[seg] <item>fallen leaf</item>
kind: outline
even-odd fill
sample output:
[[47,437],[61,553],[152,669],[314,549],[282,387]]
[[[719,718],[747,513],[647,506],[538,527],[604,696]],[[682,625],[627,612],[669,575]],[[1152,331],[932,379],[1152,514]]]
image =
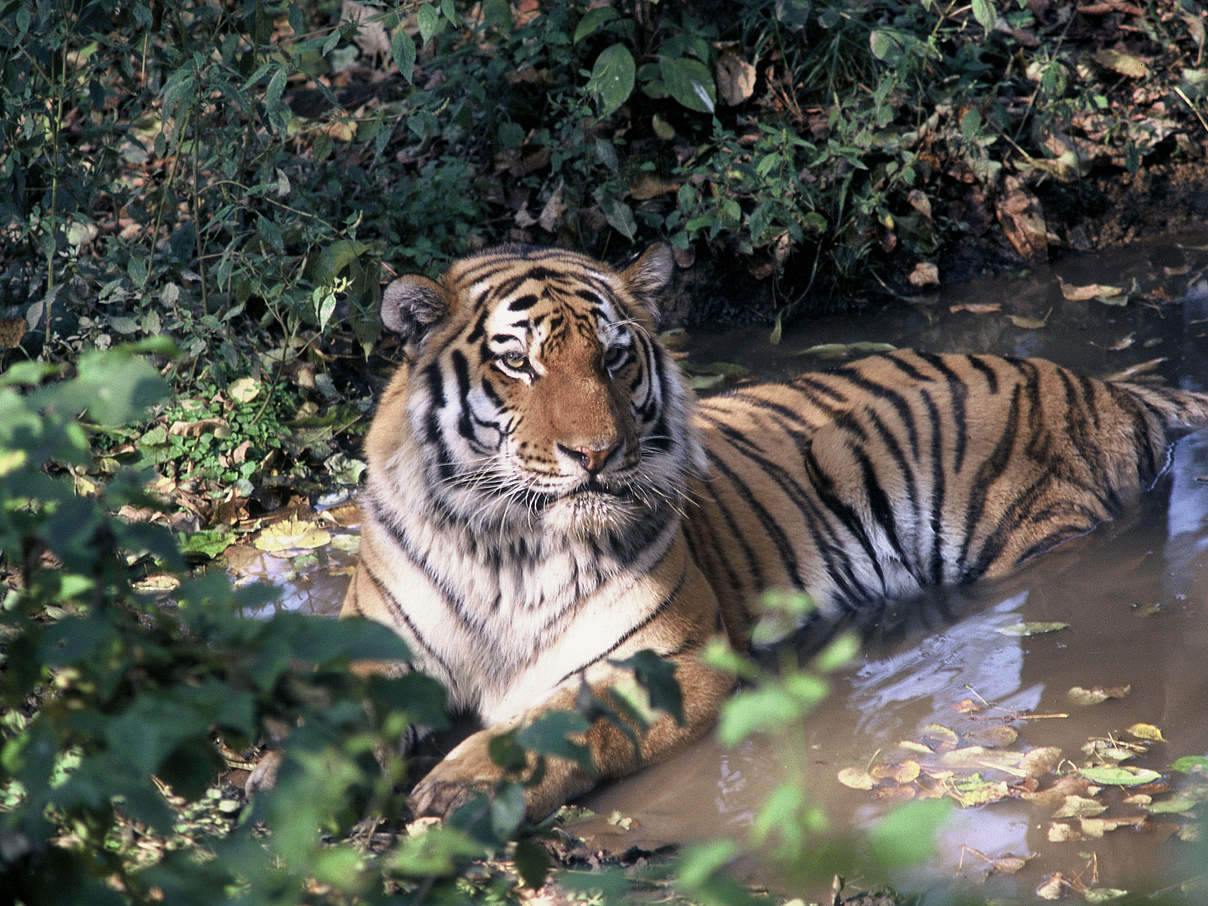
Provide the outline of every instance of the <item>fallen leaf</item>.
[[1121,699],[1127,696],[1131,690],[1131,685],[1120,685],[1111,687],[1096,686],[1088,688],[1077,686],[1072,687],[1067,691],[1067,696],[1074,704],[1086,706],[1100,703],[1109,699]]
[[1003,635],[1021,637],[1026,637],[1059,631],[1068,628],[1069,623],[1054,621],[1029,621],[998,627],[995,631]]
[[1048,828],[1047,839],[1050,842],[1074,842],[1082,839],[1082,834],[1071,825],[1064,822],[1052,822]]
[[1101,296],[1116,296],[1126,291],[1124,287],[1093,283],[1081,285],[1067,283],[1058,275],[1058,281],[1063,298],[1070,301],[1086,301]]
[[1139,57],[1125,52],[1109,48],[1102,48],[1091,55],[1095,62],[1104,67],[1126,76],[1134,78],[1145,78],[1149,76],[1150,71],[1146,61]]
[[1017,741],[1019,733],[1014,728],[1004,725],[996,725],[990,727],[980,728],[970,736],[971,740],[983,745],[1001,748],[1012,744]]
[[877,784],[876,779],[867,771],[861,768],[842,768],[837,774],[837,778],[840,783],[852,789],[863,790],[872,790]]
[[1088,888],[1081,891],[1081,894],[1086,901],[1090,903],[1102,903],[1121,898],[1128,895],[1129,891],[1124,889],[1106,888]]
[[1102,814],[1108,807],[1097,800],[1076,795],[1066,796],[1062,805],[1051,817],[1056,818],[1092,817]]
[[14,348],[19,345],[28,327],[27,321],[23,318],[14,318],[10,319],[0,319],[0,349]]
[[1135,786],[1152,782],[1161,779],[1161,775],[1157,772],[1150,769],[1127,766],[1100,766],[1079,768],[1080,774],[1095,783],[1104,785],[1121,786]]
[[1129,734],[1139,739],[1164,742],[1166,741],[1160,729],[1152,724],[1142,723],[1136,723],[1125,729]]
[[960,303],[949,306],[950,313],[957,313],[963,311],[978,315],[998,312],[1001,308],[1001,303]]
[[908,282],[913,286],[920,288],[939,285],[938,268],[936,264],[929,262],[919,262],[915,267],[908,277]]
[[291,517],[266,527],[254,541],[254,546],[259,550],[271,553],[318,548],[328,545],[331,540],[331,533],[310,521],[299,520]]
[[1085,837],[1095,839],[1101,838],[1104,834],[1123,827],[1138,827],[1146,820],[1144,815],[1113,818],[1085,817],[1079,819],[1081,831]]
[[1046,326],[1048,315],[1044,318],[1036,318],[1025,316],[1012,314],[1007,316],[1014,326],[1023,329],[1040,329]]
[[1150,814],[1179,814],[1187,812],[1204,802],[1203,798],[1183,793],[1178,793],[1169,798],[1156,802],[1140,803]]
[[1000,801],[1010,796],[1010,789],[1005,781],[986,781],[976,774],[968,778],[963,778],[954,782],[948,790],[948,795],[956,801],[960,807],[966,808],[974,807]]
[[914,786],[910,785],[895,785],[897,786],[882,787],[875,790],[873,794],[876,799],[883,801],[908,801],[914,799],[918,792]]
[[860,341],[847,344],[841,343],[831,343],[815,345],[800,351],[796,355],[812,355],[825,359],[838,359],[853,354],[873,354],[893,351],[896,347],[890,343],[866,341]]
[[250,377],[243,377],[232,382],[228,388],[228,395],[238,403],[249,403],[259,396],[261,389],[260,382]]
[[919,733],[920,738],[929,738],[937,740],[941,748],[953,748],[959,743],[959,738],[955,732],[949,728],[937,723],[932,723],[925,726]]
[[876,765],[871,772],[872,776],[878,779],[891,779],[900,784],[908,783],[916,779],[920,773],[920,766],[916,761],[906,760],[900,763],[888,765]]
[[715,69],[719,97],[727,106],[735,106],[749,99],[754,91],[756,80],[756,69],[752,64],[732,51],[726,51],[718,58]]
[[1042,208],[1038,199],[1024,184],[1018,176],[1008,176],[1005,180],[1005,192],[998,201],[995,213],[1009,241],[1019,254],[1028,259],[1043,258],[1047,252],[1049,236]]
[[1054,872],[1045,879],[1035,890],[1035,895],[1044,900],[1055,900],[1063,898],[1070,887],[1069,883],[1060,872]]

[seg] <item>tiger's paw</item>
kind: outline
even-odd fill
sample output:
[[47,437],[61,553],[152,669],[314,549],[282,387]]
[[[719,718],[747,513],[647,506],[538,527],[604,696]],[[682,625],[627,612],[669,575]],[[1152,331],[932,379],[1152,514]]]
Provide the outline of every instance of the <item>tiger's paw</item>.
[[416,786],[408,800],[412,813],[417,817],[435,817],[446,819],[455,811],[479,794],[490,790],[491,784],[477,780],[443,780],[429,775]]

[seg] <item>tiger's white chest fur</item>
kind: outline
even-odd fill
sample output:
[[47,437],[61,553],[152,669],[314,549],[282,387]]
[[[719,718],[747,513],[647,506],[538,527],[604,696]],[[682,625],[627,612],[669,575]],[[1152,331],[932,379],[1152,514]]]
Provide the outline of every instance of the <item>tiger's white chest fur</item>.
[[[375,511],[364,532],[363,543],[377,548],[381,585],[392,590],[418,663],[446,684],[452,707],[473,709],[488,721],[503,720],[583,667],[583,652],[603,649],[618,641],[626,628],[639,624],[658,607],[666,590],[646,573],[662,558],[678,530],[678,519],[653,520],[637,551],[615,551],[597,539],[589,542],[546,530],[537,518],[528,533],[468,531],[464,523],[451,519],[414,479],[417,469],[402,452],[379,479],[370,483],[366,500]],[[379,501],[406,499],[406,506],[384,505]]]

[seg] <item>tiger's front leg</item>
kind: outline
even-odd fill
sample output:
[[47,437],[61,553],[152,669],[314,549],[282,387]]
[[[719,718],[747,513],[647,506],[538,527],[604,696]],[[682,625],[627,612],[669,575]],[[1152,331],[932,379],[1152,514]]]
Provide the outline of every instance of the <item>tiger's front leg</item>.
[[[667,757],[678,747],[702,736],[714,724],[722,702],[732,689],[733,679],[699,663],[701,644],[665,659],[674,664],[683,699],[683,724],[663,713],[643,732],[637,729],[638,743],[607,718],[597,718],[586,733],[572,740],[588,746],[594,771],[587,771],[580,765],[566,759],[547,757],[539,777],[523,788],[529,820],[539,820],[573,797],[586,791],[602,779],[619,778]],[[505,777],[505,771],[491,760],[489,749],[493,737],[528,724],[550,711],[575,710],[578,687],[573,685],[558,689],[548,699],[505,726],[489,727],[471,735],[444,758],[414,789],[409,799],[415,816],[435,815],[444,818],[478,793],[490,789]],[[587,681],[596,697],[608,704],[613,686],[630,675],[625,671],[604,663],[588,668]],[[524,775],[531,778],[537,761],[530,756]]]

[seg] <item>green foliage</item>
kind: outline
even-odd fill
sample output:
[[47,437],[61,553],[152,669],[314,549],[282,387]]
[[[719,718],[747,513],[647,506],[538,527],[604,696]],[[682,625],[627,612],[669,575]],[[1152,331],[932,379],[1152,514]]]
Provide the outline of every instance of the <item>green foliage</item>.
[[[47,368],[19,365],[0,376],[0,571],[6,579],[0,616],[3,668],[0,672],[0,883],[8,896],[27,905],[69,902],[289,903],[331,901],[386,902],[390,894],[423,888],[433,902],[465,902],[467,888],[457,877],[468,860],[499,848],[520,826],[514,799],[501,798],[491,820],[414,835],[377,856],[360,851],[344,838],[365,817],[403,813],[398,787],[407,766],[387,745],[413,723],[439,727],[444,720],[444,690],[424,675],[359,678],[346,669],[353,658],[408,659],[403,642],[371,622],[323,621],[288,612],[260,621],[241,614],[266,602],[264,589],[233,590],[224,575],[186,577],[170,601],[138,591],[137,580],[147,568],[179,568],[182,562],[167,530],[110,516],[120,506],[155,507],[141,487],[146,476],[122,470],[94,496],[77,496],[71,468],[88,465],[90,437],[76,412],[112,425],[138,416],[163,390],[156,368],[124,348],[83,358],[76,378],[50,382]],[[213,737],[240,749],[287,727],[290,739],[275,789],[224,812],[212,785],[222,764]],[[123,388],[96,404],[97,389]],[[199,823],[190,817],[199,808],[211,817]],[[526,871],[539,872],[530,854]]]

